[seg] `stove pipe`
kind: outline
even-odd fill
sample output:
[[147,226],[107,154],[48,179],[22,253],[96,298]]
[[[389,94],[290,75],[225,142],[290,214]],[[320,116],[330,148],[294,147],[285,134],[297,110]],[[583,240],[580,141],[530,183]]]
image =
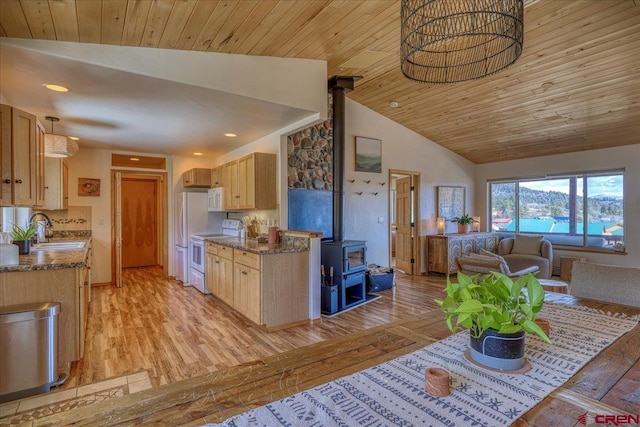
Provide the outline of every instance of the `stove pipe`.
[[333,104],[333,186],[333,220],[332,237],[334,242],[341,242],[345,240],[344,226],[345,204],[346,198],[344,173],[345,169],[345,94],[353,90],[355,81],[361,77],[347,76],[335,76],[330,79],[328,87],[332,94]]

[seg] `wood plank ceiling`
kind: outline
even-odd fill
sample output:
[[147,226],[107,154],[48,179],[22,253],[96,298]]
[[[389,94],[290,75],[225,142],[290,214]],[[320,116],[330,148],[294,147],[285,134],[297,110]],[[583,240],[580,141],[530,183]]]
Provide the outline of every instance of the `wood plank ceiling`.
[[[328,76],[339,74],[363,76],[348,97],[477,163],[523,158],[640,143],[640,0],[525,0],[525,45],[523,55],[513,66],[493,76],[476,81],[446,85],[431,85],[416,83],[403,77],[399,69],[400,1],[378,0],[242,0],[2,0],[0,7],[0,36],[255,55],[319,59],[328,62]],[[390,108],[390,101],[397,101],[400,107]],[[354,66],[345,62],[357,56]]]

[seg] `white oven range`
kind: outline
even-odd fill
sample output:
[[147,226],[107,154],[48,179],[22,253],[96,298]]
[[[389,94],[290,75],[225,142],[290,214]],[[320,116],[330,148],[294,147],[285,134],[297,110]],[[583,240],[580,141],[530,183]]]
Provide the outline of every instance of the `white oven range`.
[[189,285],[193,286],[205,295],[210,293],[206,287],[205,259],[206,253],[204,240],[208,238],[219,237],[239,237],[242,224],[240,220],[230,219],[225,219],[222,223],[222,233],[212,234],[191,234],[189,242],[189,262],[190,266],[189,279]]

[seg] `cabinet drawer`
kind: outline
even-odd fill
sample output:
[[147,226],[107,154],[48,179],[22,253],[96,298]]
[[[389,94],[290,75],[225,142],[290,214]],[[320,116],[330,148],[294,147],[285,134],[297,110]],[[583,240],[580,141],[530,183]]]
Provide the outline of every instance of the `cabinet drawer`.
[[233,260],[233,248],[228,246],[220,245],[218,245],[218,254],[219,256],[229,260]]
[[258,270],[260,269],[260,255],[250,252],[244,251],[240,249],[234,249],[234,261],[236,262]]
[[209,254],[214,255],[218,255],[219,249],[219,245],[213,243],[207,242],[206,245],[206,252]]

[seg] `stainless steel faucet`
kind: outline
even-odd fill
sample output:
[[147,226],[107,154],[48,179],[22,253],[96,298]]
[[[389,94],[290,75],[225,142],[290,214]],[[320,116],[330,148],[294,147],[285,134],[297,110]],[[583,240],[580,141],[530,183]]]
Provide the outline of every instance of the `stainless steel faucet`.
[[29,217],[29,223],[32,223],[37,216],[42,216],[45,220],[45,227],[44,234],[42,238],[38,230],[36,237],[37,244],[43,241],[47,238],[51,237],[52,233],[51,234],[52,224],[50,218],[44,213],[40,212],[36,212]]

